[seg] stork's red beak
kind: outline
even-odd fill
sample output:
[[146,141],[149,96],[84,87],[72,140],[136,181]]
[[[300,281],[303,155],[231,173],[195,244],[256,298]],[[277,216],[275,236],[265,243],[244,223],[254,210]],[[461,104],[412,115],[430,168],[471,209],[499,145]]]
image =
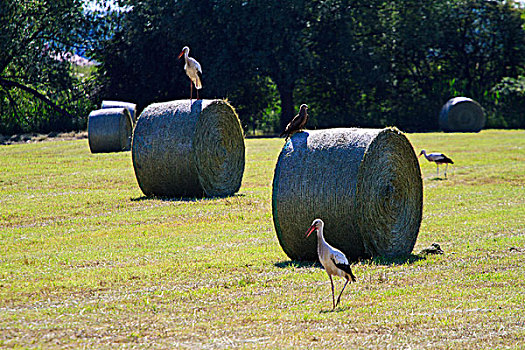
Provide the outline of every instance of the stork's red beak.
[[305,234],[305,237],[309,237],[310,234],[316,230],[316,226],[314,225],[310,226],[310,227]]
[[177,58],[180,59],[184,53],[184,51],[182,51],[178,56]]

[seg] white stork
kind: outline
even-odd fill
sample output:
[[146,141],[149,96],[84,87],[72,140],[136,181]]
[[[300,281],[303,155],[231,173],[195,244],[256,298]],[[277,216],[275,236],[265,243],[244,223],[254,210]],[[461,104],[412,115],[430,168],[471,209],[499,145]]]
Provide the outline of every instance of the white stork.
[[439,165],[442,164],[446,164],[446,168],[444,174],[446,178],[446,172],[448,168],[448,164],[455,164],[452,160],[442,153],[433,153],[427,154],[425,150],[424,149],[420,152],[419,156],[424,155],[427,160],[431,162],[435,162],[437,166],[437,174],[439,177]]
[[[317,240],[318,238],[317,248],[319,260],[325,269],[330,278],[333,301],[333,310],[339,304],[341,296],[346,286],[350,280],[355,282],[356,279],[352,272],[348,261],[345,255],[339,250],[331,246],[325,241],[323,233],[324,223],[321,219],[315,219],[305,235],[307,238],[313,231],[317,230]],[[339,295],[336,304],[335,300],[334,287],[332,276],[338,276],[347,279]]]
[[193,86],[194,84],[197,91],[197,100],[199,99],[198,90],[202,88],[201,77],[202,79],[202,69],[200,63],[192,57],[189,57],[189,52],[190,50],[188,46],[185,46],[179,54],[178,59],[180,59],[184,54],[185,64],[184,69],[187,75],[191,79],[190,86],[190,100],[191,102]]

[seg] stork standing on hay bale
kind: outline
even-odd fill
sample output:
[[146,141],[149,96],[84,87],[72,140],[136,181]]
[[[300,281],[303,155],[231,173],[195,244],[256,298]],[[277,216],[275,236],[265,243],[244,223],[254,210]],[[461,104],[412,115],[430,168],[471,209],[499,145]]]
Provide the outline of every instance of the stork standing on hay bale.
[[[307,238],[313,231],[317,230],[317,237],[318,239],[317,248],[319,260],[325,269],[330,278],[333,301],[333,310],[339,304],[341,296],[346,286],[350,280],[355,283],[356,279],[352,272],[348,261],[345,255],[339,250],[331,246],[325,241],[323,233],[324,223],[321,219],[315,219],[305,234]],[[332,276],[339,276],[345,278],[346,281],[337,299],[337,304],[335,301],[334,286]]]
[[202,82],[201,84],[202,74],[202,69],[200,63],[192,57],[189,57],[189,52],[190,50],[188,46],[185,46],[179,54],[178,59],[180,59],[184,54],[185,64],[184,69],[187,75],[191,79],[190,86],[190,102],[192,98],[192,94],[193,86],[194,84],[197,91],[197,100],[199,99],[198,90],[202,88]]
[[446,164],[446,168],[444,174],[446,178],[447,173],[446,172],[448,168],[448,164],[455,164],[452,160],[442,153],[433,153],[427,154],[425,150],[424,149],[420,152],[419,156],[424,155],[427,160],[431,162],[435,162],[437,166],[437,174],[439,177],[439,165],[442,164]]
[[281,137],[285,135],[286,135],[285,141],[286,140],[293,134],[293,133],[302,129],[303,129],[308,119],[308,116],[307,111],[308,107],[306,104],[302,104],[300,107],[299,113],[289,122],[285,129],[280,135]]

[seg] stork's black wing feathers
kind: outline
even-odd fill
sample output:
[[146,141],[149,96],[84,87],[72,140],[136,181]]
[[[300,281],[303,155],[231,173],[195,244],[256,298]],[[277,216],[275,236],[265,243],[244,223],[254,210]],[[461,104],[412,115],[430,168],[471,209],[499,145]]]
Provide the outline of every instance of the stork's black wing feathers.
[[338,263],[332,258],[332,260],[336,267],[342,270],[350,275],[352,282],[356,282],[356,278],[353,274],[350,265],[346,264],[342,264]]
[[441,163],[445,163],[454,164],[454,162],[444,154],[442,154],[443,158],[444,159],[440,160]]

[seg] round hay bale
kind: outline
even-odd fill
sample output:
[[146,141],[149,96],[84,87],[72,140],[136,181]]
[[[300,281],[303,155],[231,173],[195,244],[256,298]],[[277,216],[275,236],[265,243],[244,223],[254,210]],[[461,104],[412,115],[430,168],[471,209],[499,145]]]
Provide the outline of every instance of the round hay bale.
[[466,97],[456,97],[449,100],[441,109],[439,117],[439,123],[441,130],[448,132],[479,132],[485,125],[486,119],[482,107],[478,102]]
[[296,133],[284,146],[277,161],[273,182],[272,205],[274,224],[281,247],[291,259],[308,260],[317,260],[316,235],[304,239],[305,231],[315,218],[321,218],[325,223],[325,237],[328,242],[343,251],[350,260],[374,256],[384,256],[391,257],[408,255],[414,247],[422,218],[423,190],[421,174],[415,153],[408,139],[396,128],[377,129],[340,128]]
[[102,109],[111,108],[125,108],[129,111],[131,118],[131,119],[135,124],[137,118],[136,113],[136,104],[121,101],[103,100],[102,103],[101,107]]
[[88,141],[90,149],[93,153],[129,151],[131,147],[132,123],[130,114],[128,110],[124,108],[110,108],[92,111],[89,115],[88,122]]
[[240,122],[234,109],[228,102],[221,100],[199,100],[191,103],[188,99],[163,103],[156,103],[149,106],[143,111],[137,121],[133,136],[132,157],[136,178],[141,189],[146,196],[177,197],[227,196],[235,193],[240,189],[245,163],[245,151],[244,138]]

